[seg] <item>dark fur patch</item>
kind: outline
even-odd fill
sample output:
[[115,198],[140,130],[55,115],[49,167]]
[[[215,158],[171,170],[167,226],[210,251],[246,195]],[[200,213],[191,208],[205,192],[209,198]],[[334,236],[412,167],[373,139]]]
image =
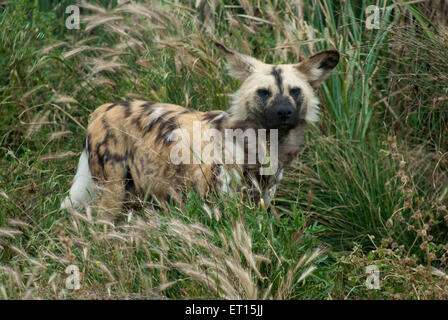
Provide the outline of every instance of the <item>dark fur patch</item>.
[[225,117],[223,117],[225,116],[221,117],[218,119],[214,121],[215,129],[219,131],[222,131],[222,124]]
[[291,95],[292,98],[295,103],[295,105],[296,109],[299,114],[299,116],[305,116],[306,112],[306,107],[305,109],[304,107],[302,111],[303,96],[302,92],[300,90],[300,93],[296,96]]
[[106,144],[110,144],[110,142],[111,140],[114,145],[118,144],[117,143],[117,139],[116,137],[112,132],[108,131],[105,137],[105,139],[104,139]]
[[263,106],[262,108],[257,108],[251,107],[249,102],[247,101],[245,106],[246,108],[247,113],[247,117],[246,121],[245,121],[239,125],[239,129],[240,128],[244,129],[243,125],[247,125],[246,129],[247,128],[266,128],[267,126],[265,113],[267,109]]
[[216,41],[214,42],[216,46],[225,52],[229,54],[234,54],[234,52],[229,49],[222,44]]
[[[104,166],[106,162],[111,162],[115,163],[120,162],[124,160],[123,156],[117,153],[112,152],[108,149],[105,140],[97,145],[96,152],[97,158],[98,156],[98,161],[102,170],[104,170]],[[102,153],[100,149],[101,147],[105,147],[102,149],[104,150]]]
[[125,160],[123,156],[117,153],[111,152],[107,149],[106,150],[104,156],[105,157],[104,162],[107,163],[105,162],[119,163]]
[[[151,119],[143,129],[142,127],[143,134],[145,135],[151,131],[158,123],[159,125],[159,130],[161,125],[166,121],[164,121],[165,119],[164,118],[169,115],[175,113],[175,111],[167,111],[156,119]],[[148,117],[153,113],[154,109],[149,109],[145,115],[145,117]]]
[[130,169],[127,165],[126,167],[126,171],[125,186],[125,190],[132,193],[135,192],[135,185],[134,180],[131,173]]
[[143,131],[143,125],[141,119],[142,121],[143,114],[141,113],[139,113],[133,117],[130,121],[139,131]]
[[88,134],[86,140],[86,144],[88,153],[91,154],[92,151],[91,138],[90,134]]
[[[151,131],[154,126],[157,122],[158,121],[153,119],[145,125],[143,129],[143,135],[145,135]],[[150,109],[145,113],[145,117],[150,117],[154,110],[155,109]]]
[[104,157],[103,159],[104,152],[102,153],[101,154],[100,150],[102,146],[105,150],[106,148],[104,141],[101,143],[97,144],[96,148],[95,153],[96,156],[100,167],[104,175]]
[[167,119],[168,116],[173,114],[177,112],[176,111],[170,110],[171,111],[167,111],[162,114],[160,118],[164,120]]
[[283,84],[281,74],[281,69],[276,66],[274,66],[271,73],[274,77],[277,85],[279,89],[279,93],[282,94],[283,94]]
[[116,137],[111,130],[110,126],[105,117],[104,115],[101,120],[102,120],[102,123],[104,130],[106,133],[105,137],[103,142],[106,144],[110,143],[111,140],[113,142],[111,143],[117,144],[117,142],[118,142]]
[[226,115],[222,114],[226,112],[223,111],[209,111],[211,112],[207,112],[203,117],[203,120],[212,123],[215,127],[216,130],[221,131],[222,129],[222,124],[226,116]]
[[118,105],[115,103],[114,103],[109,106],[108,107],[106,110],[106,112],[110,111],[111,110]]
[[204,114],[203,119],[205,121],[209,121],[209,122],[214,120],[215,118],[223,113],[223,111],[211,111]]
[[187,114],[196,112],[198,111],[193,109],[187,108],[189,109],[186,109],[180,112],[179,115]]
[[[112,143],[117,144],[117,139],[111,130],[110,126],[105,116],[101,118],[103,128],[106,134],[105,134],[104,138],[101,142],[96,145],[95,154],[97,158],[98,162],[104,175],[104,166],[106,162],[110,161],[115,162],[119,162],[124,160],[123,156],[116,153],[110,151],[109,146]],[[89,144],[89,149],[91,149],[90,142]]]
[[125,158],[128,159],[133,160],[135,156],[135,146],[131,146],[130,149],[129,147],[125,154]]
[[161,117],[159,121],[158,132],[157,137],[156,135],[155,141],[159,143],[163,143],[164,145],[168,145],[173,142],[169,140],[168,141],[167,136],[175,130],[179,128],[178,121],[177,123],[177,118],[174,116],[170,118],[167,119],[166,116],[174,112],[175,111],[169,111],[164,114]]
[[128,118],[131,114],[130,101],[123,101],[115,103],[118,104],[122,106],[124,108],[125,118]]
[[153,105],[157,103],[154,102],[146,102],[140,106],[146,111],[149,111],[153,106]]
[[339,60],[339,54],[335,51],[331,53],[333,54],[329,54],[327,58],[322,61],[319,66],[320,69],[332,69],[338,64]]
[[175,166],[175,175],[181,177],[179,176],[183,176],[185,173],[185,168],[184,164],[181,163]]

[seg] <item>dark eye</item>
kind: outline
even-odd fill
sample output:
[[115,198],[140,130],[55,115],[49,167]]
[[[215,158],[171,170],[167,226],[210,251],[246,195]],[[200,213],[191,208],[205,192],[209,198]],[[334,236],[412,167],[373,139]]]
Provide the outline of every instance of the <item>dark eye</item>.
[[290,89],[290,95],[295,99],[297,99],[301,94],[301,89],[297,87],[295,87]]
[[265,99],[269,98],[271,94],[271,93],[268,89],[262,88],[257,90],[257,94],[260,98]]

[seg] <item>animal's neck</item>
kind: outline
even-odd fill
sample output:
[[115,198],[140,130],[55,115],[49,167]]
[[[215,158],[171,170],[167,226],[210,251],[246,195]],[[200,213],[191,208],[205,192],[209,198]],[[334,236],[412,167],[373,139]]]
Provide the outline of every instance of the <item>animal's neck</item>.
[[246,115],[240,114],[242,113],[238,112],[246,107],[234,104],[226,111],[227,115],[226,120],[226,124],[228,129],[243,129],[241,130],[250,129],[262,129],[264,128],[262,124],[255,120],[250,118]]

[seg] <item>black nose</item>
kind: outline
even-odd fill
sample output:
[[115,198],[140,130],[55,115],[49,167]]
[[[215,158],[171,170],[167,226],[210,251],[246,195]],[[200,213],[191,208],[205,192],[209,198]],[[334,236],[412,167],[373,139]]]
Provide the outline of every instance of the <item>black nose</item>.
[[278,120],[285,121],[292,117],[294,110],[292,106],[288,104],[284,104],[286,105],[281,105],[277,107],[276,115],[278,119]]

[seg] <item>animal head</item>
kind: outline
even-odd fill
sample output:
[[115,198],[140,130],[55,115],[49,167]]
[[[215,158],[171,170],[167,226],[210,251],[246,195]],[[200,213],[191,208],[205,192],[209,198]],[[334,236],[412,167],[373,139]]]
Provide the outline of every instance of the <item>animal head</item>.
[[334,50],[322,51],[296,64],[270,65],[226,47],[216,41],[217,46],[227,58],[230,75],[242,82],[240,88],[233,96],[232,106],[229,111],[233,118],[239,121],[250,123],[259,128],[287,130],[293,129],[302,122],[312,122],[318,120],[318,100],[314,93],[315,89],[326,79],[339,62],[339,53]]

